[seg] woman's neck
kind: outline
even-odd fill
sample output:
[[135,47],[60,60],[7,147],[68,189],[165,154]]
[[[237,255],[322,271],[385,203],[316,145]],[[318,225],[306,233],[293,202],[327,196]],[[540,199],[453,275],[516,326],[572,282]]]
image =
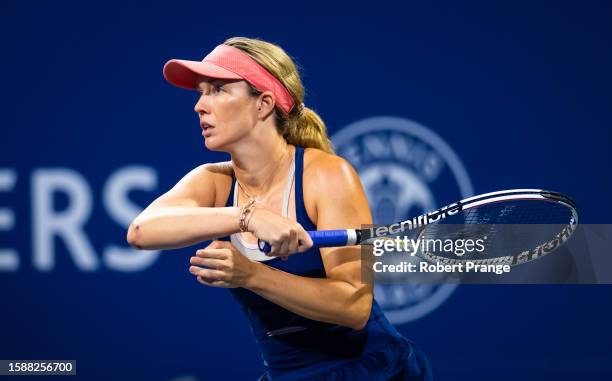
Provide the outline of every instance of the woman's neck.
[[250,196],[255,197],[265,195],[280,179],[284,178],[288,170],[288,166],[291,162],[290,158],[294,151],[294,147],[290,145],[281,137],[277,135],[275,139],[271,139],[266,142],[262,141],[258,142],[251,142],[240,147],[231,152],[232,162],[233,167],[236,178],[239,183]]

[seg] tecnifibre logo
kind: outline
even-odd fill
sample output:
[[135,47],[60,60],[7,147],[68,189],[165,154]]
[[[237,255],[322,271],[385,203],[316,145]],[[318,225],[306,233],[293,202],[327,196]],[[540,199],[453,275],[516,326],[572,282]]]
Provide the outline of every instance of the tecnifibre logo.
[[[472,184],[462,163],[447,143],[431,130],[410,120],[389,116],[364,119],[344,127],[332,137],[337,153],[349,161],[359,173],[367,195],[375,224],[390,224],[418,216],[431,211],[454,200],[466,198],[473,195]],[[444,302],[457,286],[453,284],[439,285],[425,284],[421,285],[407,284],[376,284],[375,289],[375,298],[384,310],[388,318],[395,324],[405,323],[419,318],[431,312]],[[420,260],[414,257],[415,264]]]

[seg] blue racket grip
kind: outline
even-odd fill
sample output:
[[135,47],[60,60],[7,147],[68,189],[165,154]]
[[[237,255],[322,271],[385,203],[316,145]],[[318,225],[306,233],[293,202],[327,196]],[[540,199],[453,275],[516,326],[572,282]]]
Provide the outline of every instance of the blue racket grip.
[[[347,230],[324,230],[320,231],[307,231],[311,238],[313,242],[313,247],[331,247],[346,246],[348,242],[349,238]],[[258,245],[260,250],[265,253],[269,253],[271,251],[271,247],[267,241],[258,240]]]

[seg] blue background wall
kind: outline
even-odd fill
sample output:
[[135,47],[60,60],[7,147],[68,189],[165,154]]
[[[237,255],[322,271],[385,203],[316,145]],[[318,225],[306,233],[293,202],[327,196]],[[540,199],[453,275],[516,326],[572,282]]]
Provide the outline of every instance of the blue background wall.
[[[255,379],[263,369],[246,321],[226,290],[201,287],[188,272],[188,258],[195,248],[165,252],[142,271],[123,272],[109,268],[102,253],[112,245],[125,248],[125,229],[104,203],[103,186],[118,169],[133,165],[151,168],[157,177],[150,189],[129,192],[131,202],[142,207],[173,185],[184,173],[201,163],[226,158],[205,151],[193,107],[196,95],[167,85],[160,70],[169,58],[199,59],[225,38],[236,35],[259,37],[281,44],[300,64],[308,94],[305,104],[320,112],[332,134],[348,124],[370,116],[391,115],[412,119],[432,129],[454,149],[468,170],[476,193],[515,187],[551,188],[572,195],[580,206],[582,222],[609,223],[610,150],[612,67],[610,8],[605,2],[477,3],[418,4],[354,3],[350,5],[287,3],[280,5],[215,5],[204,2],[144,4],[60,2],[4,2],[0,7],[1,75],[0,169],[16,174],[16,183],[0,193],[0,207],[15,214],[12,229],[0,232],[0,248],[18,251],[18,267],[0,272],[0,359],[76,359],[82,379],[170,379],[184,374],[200,379]],[[435,312],[398,328],[428,352],[437,380],[568,379],[608,379],[612,374],[610,286],[461,286]],[[99,262],[90,272],[78,266],[64,240],[54,239],[55,265],[47,272],[34,263],[33,179],[38,171],[53,168],[71,169],[85,179],[93,209],[83,228]],[[70,198],[60,193],[53,196],[56,210],[68,207]],[[455,201],[438,189],[438,200]]]

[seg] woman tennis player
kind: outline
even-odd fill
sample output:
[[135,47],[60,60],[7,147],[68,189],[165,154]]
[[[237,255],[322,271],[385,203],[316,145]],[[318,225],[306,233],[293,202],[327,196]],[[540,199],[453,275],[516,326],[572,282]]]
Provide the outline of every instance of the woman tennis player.
[[[279,46],[257,39],[230,38],[200,61],[171,60],[164,66],[164,76],[173,85],[199,91],[200,96],[195,106],[207,150],[229,152],[232,161],[201,165],[190,172],[171,189],[146,208],[129,227],[128,240],[132,246],[144,249],[165,249],[189,246],[208,240],[215,240],[191,258],[189,270],[202,285],[228,288],[247,316],[262,354],[266,371],[259,380],[431,380],[431,372],[425,356],[417,346],[397,332],[384,315],[372,295],[372,285],[361,282],[360,247],[315,249],[306,230],[346,228],[371,223],[371,214],[358,176],[347,162],[334,154],[323,122],[315,112],[304,106],[304,88],[294,62]],[[273,250],[266,255],[258,249],[257,239],[269,242]]]

